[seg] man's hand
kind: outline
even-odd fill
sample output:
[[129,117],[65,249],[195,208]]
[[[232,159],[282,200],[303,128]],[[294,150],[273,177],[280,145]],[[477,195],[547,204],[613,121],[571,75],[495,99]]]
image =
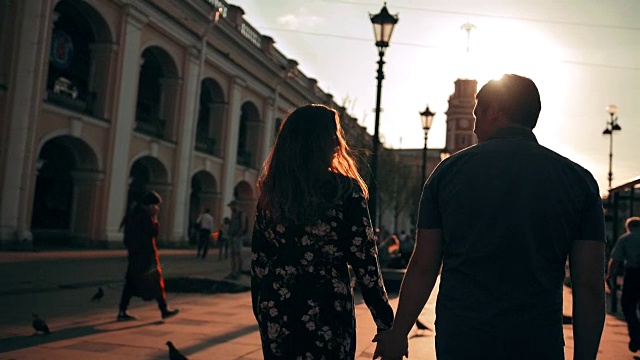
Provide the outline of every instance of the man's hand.
[[372,341],[377,343],[373,358],[374,360],[380,358],[383,360],[402,360],[404,356],[408,357],[408,339],[406,336],[402,336],[396,333],[393,329],[383,331],[375,335]]

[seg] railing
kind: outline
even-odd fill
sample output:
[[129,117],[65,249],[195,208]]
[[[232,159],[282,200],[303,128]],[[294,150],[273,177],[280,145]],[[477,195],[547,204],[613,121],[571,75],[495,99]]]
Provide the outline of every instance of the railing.
[[282,67],[287,68],[289,63],[289,61],[286,56],[285,56],[273,46],[270,47],[269,54],[273,60]]
[[95,101],[97,96],[95,92],[88,92],[80,93],[75,97],[63,92],[57,93],[50,89],[47,92],[47,96],[46,101],[53,104],[81,113],[93,116],[95,108],[94,110]]
[[237,164],[248,167],[252,167],[251,160],[251,154],[250,152],[243,149],[238,149],[237,158]]
[[244,20],[240,27],[240,31],[243,36],[253,43],[256,47],[261,48],[262,44],[262,37],[257,30],[256,30],[250,25],[245,21]]
[[205,136],[197,136],[196,138],[195,149],[198,151],[213,155],[216,155],[215,148],[216,143],[216,139]]
[[165,138],[165,133],[166,121],[155,116],[148,114],[149,113],[138,112],[136,115],[136,122],[135,131],[158,138],[163,139]]

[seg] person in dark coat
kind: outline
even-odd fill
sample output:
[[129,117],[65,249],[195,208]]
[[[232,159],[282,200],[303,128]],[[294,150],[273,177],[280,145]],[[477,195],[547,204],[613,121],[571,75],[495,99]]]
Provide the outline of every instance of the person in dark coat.
[[148,191],[127,215],[123,221],[124,227],[124,243],[128,251],[128,265],[117,318],[118,321],[136,320],[126,312],[131,298],[135,296],[140,297],[145,301],[156,300],[160,309],[163,320],[178,314],[179,309],[169,310],[167,306],[165,289],[156,241],[159,229],[157,216],[162,199],[156,192]]
[[360,175],[344,138],[337,111],[322,105],[306,105],[294,111],[283,123],[275,143],[267,159],[258,183],[261,193],[258,203],[252,241],[251,285],[253,310],[259,326],[264,359],[354,359],[356,348],[356,320],[354,314],[354,299],[349,267],[353,269],[364,300],[378,329],[389,329],[393,322],[393,310],[389,304],[379,265],[375,238],[367,206],[367,186]]

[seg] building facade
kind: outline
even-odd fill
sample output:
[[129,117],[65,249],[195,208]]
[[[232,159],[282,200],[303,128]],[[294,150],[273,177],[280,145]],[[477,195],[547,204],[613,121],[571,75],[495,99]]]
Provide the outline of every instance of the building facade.
[[166,246],[182,246],[187,243],[190,224],[204,208],[210,208],[218,224],[230,212],[226,204],[236,198],[249,215],[253,215],[257,196],[255,185],[262,162],[271,146],[280,122],[288,110],[307,103],[321,103],[340,110],[348,137],[365,138],[370,136],[317,85],[317,81],[302,74],[297,63],[277,50],[272,39],[257,32],[243,17],[243,9],[221,0],[35,0],[0,2],[0,248],[66,245],[94,247],[121,247],[120,223],[128,207],[146,190],[158,191],[164,200],[160,216],[160,243]]

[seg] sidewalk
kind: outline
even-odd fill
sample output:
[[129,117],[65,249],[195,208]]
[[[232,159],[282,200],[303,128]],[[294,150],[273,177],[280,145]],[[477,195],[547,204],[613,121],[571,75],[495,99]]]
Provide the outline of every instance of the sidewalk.
[[[250,293],[204,295],[168,293],[169,306],[182,310],[177,317],[162,322],[155,304],[133,300],[130,312],[139,318],[136,322],[116,322],[115,317],[125,263],[121,262],[122,254],[112,251],[78,251],[63,253],[0,253],[0,341],[0,360],[19,359],[167,359],[166,341],[170,340],[190,359],[262,359],[258,330],[251,309]],[[206,261],[195,260],[193,251],[177,250],[160,250],[166,277],[181,276],[187,273],[221,279],[228,273],[228,261],[218,261],[215,250]],[[634,359],[627,346],[626,323],[615,316],[608,314],[598,359]],[[376,330],[368,309],[360,302],[356,307],[357,327],[357,360],[371,359],[376,345],[370,342]],[[435,359],[435,332],[414,329],[412,329],[409,352],[412,359]],[[33,336],[30,324],[31,311],[39,312],[48,322],[53,332],[46,336]],[[419,317],[421,321],[434,329],[436,289]],[[107,281],[105,298],[98,304],[87,301],[95,290],[95,270],[100,281]],[[571,325],[564,325],[567,360],[572,358],[573,345]],[[571,314],[571,291],[565,287],[565,314]],[[249,276],[243,276],[238,283],[249,284]],[[396,309],[398,300],[392,297],[391,304]],[[249,249],[244,249],[245,259]]]

